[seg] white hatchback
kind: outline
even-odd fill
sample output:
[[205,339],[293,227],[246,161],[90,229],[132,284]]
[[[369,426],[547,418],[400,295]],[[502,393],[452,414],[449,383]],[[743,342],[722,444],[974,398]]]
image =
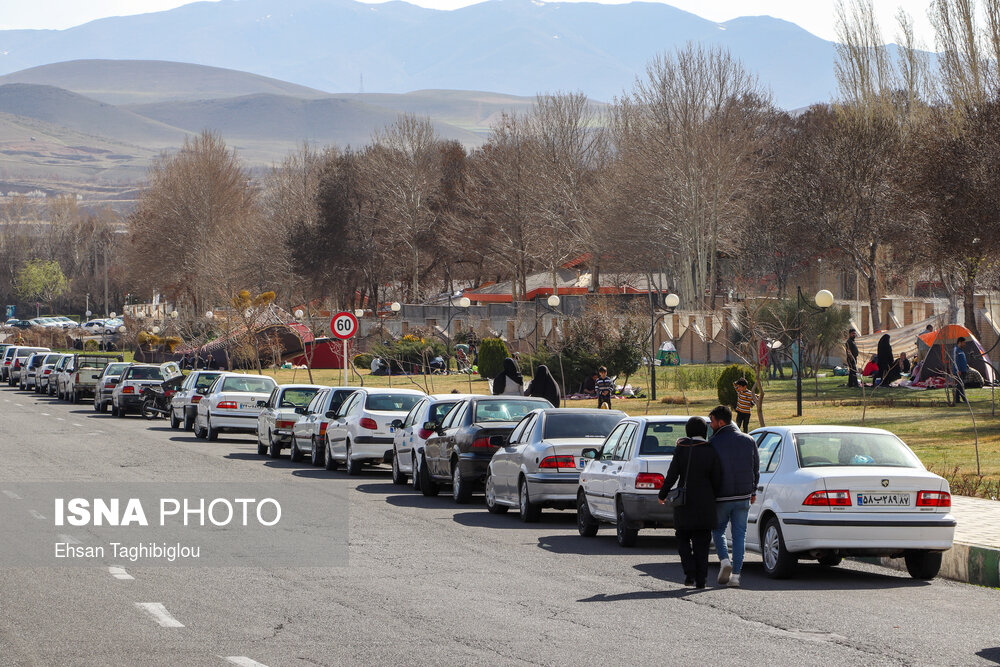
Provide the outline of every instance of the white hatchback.
[[392,467],[393,473],[393,483],[400,485],[405,484],[408,477],[412,480],[414,489],[419,491],[419,466],[424,444],[429,437],[434,434],[434,429],[426,428],[433,424],[439,427],[448,413],[461,399],[481,396],[476,394],[437,394],[423,397],[402,420],[396,420],[391,425],[394,430]]
[[881,429],[835,426],[763,427],[752,432],[760,455],[760,478],[755,502],[750,506],[746,548],[762,553],[766,574],[777,579],[791,576],[799,559],[813,559],[825,566],[836,566],[845,555],[903,557],[910,575],[918,579],[931,579],[939,573],[943,552],[952,546],[956,522],[950,512],[951,498],[948,481],[926,470],[914,453],[896,435]]
[[218,377],[205,394],[203,399],[197,403],[194,425],[194,432],[196,437],[216,440],[221,431],[256,434],[258,417],[261,410],[257,402],[267,400],[278,383],[268,376],[231,373],[224,373]]
[[327,429],[327,467],[345,463],[349,475],[358,475],[364,463],[373,464],[391,461],[395,428],[392,423],[403,418],[425,394],[417,390],[384,388],[359,388],[344,403]]

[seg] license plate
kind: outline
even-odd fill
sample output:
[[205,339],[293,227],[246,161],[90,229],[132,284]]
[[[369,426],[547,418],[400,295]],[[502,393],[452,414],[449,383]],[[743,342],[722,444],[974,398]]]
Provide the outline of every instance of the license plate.
[[247,410],[251,409],[256,408],[256,404],[246,403],[239,403],[238,405],[239,409],[243,410]]
[[395,432],[395,427],[389,427],[389,432],[390,434]]
[[581,470],[582,469],[586,466],[588,459],[583,457],[582,457],[578,459],[578,466]]
[[908,507],[910,504],[910,493],[872,492],[863,492],[857,494],[857,506],[864,506]]

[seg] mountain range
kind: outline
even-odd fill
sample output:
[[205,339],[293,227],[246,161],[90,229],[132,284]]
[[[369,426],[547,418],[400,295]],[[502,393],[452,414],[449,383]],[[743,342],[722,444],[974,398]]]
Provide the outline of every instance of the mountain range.
[[[85,59],[177,61],[242,71],[289,82],[314,91],[293,90],[288,83],[268,92],[306,98],[319,91],[400,93],[423,89],[491,90],[523,97],[554,90],[580,90],[595,99],[609,101],[630,86],[652,56],[692,42],[726,47],[772,89],[776,103],[790,109],[829,99],[834,89],[834,46],[791,23],[765,16],[739,18],[719,24],[664,4],[640,2],[616,5],[589,3],[550,3],[537,0],[492,0],[451,11],[432,10],[397,1],[374,5],[348,0],[222,0],[218,2],[197,2],[164,12],[101,19],[65,30],[0,30],[0,75],[55,62]],[[170,96],[172,92],[147,85],[142,90],[153,96]]]

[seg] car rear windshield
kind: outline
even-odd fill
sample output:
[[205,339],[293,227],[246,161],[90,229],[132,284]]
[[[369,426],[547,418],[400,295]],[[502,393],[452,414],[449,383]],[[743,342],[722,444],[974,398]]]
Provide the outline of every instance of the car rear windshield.
[[647,423],[641,443],[639,454],[652,456],[661,455],[673,455],[677,439],[681,438],[686,436],[685,423],[678,422],[676,423]]
[[551,413],[546,415],[544,426],[544,438],[605,438],[619,421],[624,417],[621,413],[612,412],[605,414]]
[[450,402],[435,403],[430,409],[430,413],[427,420],[439,424],[443,423],[445,417],[451,409],[458,401],[453,401]]
[[353,389],[339,389],[334,391],[330,402],[329,411],[337,412],[346,399],[352,395],[357,390]]
[[39,349],[31,348],[33,349],[23,349],[16,352],[16,357],[21,358],[26,358],[37,352],[43,351]]
[[303,407],[307,407],[319,389],[315,388],[297,388],[295,389],[287,389],[283,392],[280,403],[280,407],[286,408]]
[[127,370],[124,377],[125,380],[163,380],[163,378],[159,367],[133,367]]
[[534,401],[512,398],[511,399],[501,400],[477,401],[473,423],[514,421],[518,421],[527,413],[538,408],[548,406],[548,402]]
[[221,373],[201,373],[196,380],[195,387],[197,389],[208,387],[212,385]]
[[366,397],[365,410],[380,411],[408,412],[422,397],[421,395],[411,394],[370,394]]
[[868,433],[802,433],[794,435],[800,463],[803,468],[838,466],[862,467],[880,466],[918,468],[922,467],[915,455],[897,438],[890,434]]
[[78,357],[78,368],[102,369],[109,364],[108,363],[107,359],[104,359],[92,357]]
[[63,356],[62,354],[50,354],[45,356],[43,361],[43,365],[49,364],[53,364],[59,361]]
[[275,388],[275,383],[271,378],[249,377],[243,377],[238,376],[225,378],[222,385],[221,391],[226,392],[238,392],[269,393]]
[[119,375],[128,367],[127,363],[116,362],[116,363],[109,364],[105,371],[105,376],[110,376]]

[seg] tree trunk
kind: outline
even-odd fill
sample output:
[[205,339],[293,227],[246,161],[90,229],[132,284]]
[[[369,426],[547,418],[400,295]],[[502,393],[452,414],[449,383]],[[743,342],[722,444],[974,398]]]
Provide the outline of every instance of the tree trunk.
[[869,300],[870,312],[872,324],[872,333],[876,332],[882,329],[879,299],[877,285],[877,274],[873,271],[867,276],[867,285]]
[[975,307],[975,292],[976,282],[975,277],[967,276],[962,288],[964,315],[965,320],[964,325],[978,340],[981,337],[977,327]]

